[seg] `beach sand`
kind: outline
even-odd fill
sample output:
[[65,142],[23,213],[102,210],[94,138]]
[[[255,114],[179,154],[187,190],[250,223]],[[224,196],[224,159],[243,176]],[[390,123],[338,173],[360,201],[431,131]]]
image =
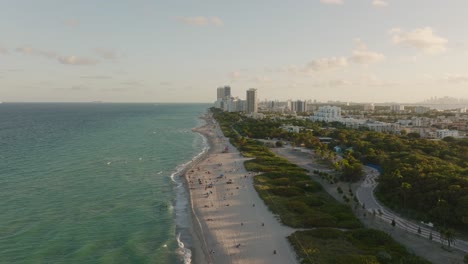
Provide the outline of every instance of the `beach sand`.
[[[189,188],[193,212],[194,232],[193,260],[194,264],[211,263],[297,263],[296,256],[286,237],[293,233],[294,229],[282,225],[268,209],[258,195],[253,186],[253,174],[245,170],[243,163],[247,159],[242,157],[223,135],[219,127],[211,117],[205,116],[206,125],[193,130],[204,135],[208,140],[211,147],[207,155],[184,174]],[[226,147],[228,151],[223,153]]]

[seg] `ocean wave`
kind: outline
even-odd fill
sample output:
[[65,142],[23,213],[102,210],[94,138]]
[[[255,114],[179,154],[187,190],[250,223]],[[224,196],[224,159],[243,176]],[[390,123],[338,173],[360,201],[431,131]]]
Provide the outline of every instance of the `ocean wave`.
[[207,139],[203,134],[197,133],[202,139],[202,150],[190,160],[177,166],[174,172],[170,176],[171,181],[174,183],[176,196],[174,210],[177,229],[177,239],[178,247],[177,252],[182,258],[184,264],[190,264],[192,253],[187,247],[190,247],[190,229],[192,224],[191,221],[191,209],[189,199],[189,194],[183,188],[184,182],[182,178],[177,176],[182,176],[188,169],[206,157],[210,148]]
[[179,188],[183,185],[182,181],[177,181],[175,177],[178,176],[182,175],[191,165],[196,163],[203,159],[208,152],[208,151],[210,147],[209,145],[206,137],[200,134],[198,134],[202,137],[203,143],[203,147],[202,151],[189,161],[184,163],[177,166],[176,169],[170,176],[172,182],[178,186],[175,187]]
[[185,247],[184,243],[181,241],[180,236],[181,235],[179,232],[176,239],[179,247],[177,251],[178,254],[182,257],[184,264],[191,264],[192,258],[192,253],[190,249],[186,248]]

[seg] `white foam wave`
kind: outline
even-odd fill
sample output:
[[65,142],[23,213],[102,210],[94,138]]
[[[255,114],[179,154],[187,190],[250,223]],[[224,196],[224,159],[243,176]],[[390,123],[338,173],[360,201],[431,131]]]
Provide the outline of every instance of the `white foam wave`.
[[177,236],[177,242],[179,247],[177,251],[181,256],[183,258],[184,264],[191,264],[191,259],[192,253],[190,249],[186,248],[185,247],[184,243],[180,240],[180,232]]
[[177,166],[175,172],[173,172],[170,176],[172,182],[177,185],[177,188],[181,187],[183,183],[175,180],[175,177],[178,176],[184,171],[191,165],[195,163],[204,158],[210,147],[205,136],[198,134],[202,137],[203,143],[203,147],[202,151],[189,161],[185,163],[181,164]]

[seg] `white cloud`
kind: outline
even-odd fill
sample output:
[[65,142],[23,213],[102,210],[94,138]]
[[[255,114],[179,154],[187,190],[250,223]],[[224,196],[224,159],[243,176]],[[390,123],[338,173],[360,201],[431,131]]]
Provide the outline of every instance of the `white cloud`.
[[111,60],[116,60],[118,56],[117,55],[114,51],[104,49],[100,48],[97,48],[94,50],[101,58]]
[[418,28],[414,30],[405,32],[399,28],[395,28],[391,29],[389,33],[392,37],[393,43],[398,45],[402,44],[413,47],[426,53],[431,53],[431,54],[443,52],[447,50],[447,46],[448,40],[442,37],[435,35],[431,27],[426,27],[424,28]]
[[211,25],[216,26],[223,26],[224,24],[222,20],[218,17],[212,17],[198,16],[195,16],[191,17],[176,17],[176,20],[183,24],[197,26],[207,26]]
[[338,86],[343,86],[352,85],[353,83],[353,82],[346,80],[342,79],[339,79],[335,80],[331,80],[327,83],[331,86],[337,87]]
[[34,55],[42,56],[50,59],[54,59],[58,56],[56,52],[49,51],[45,51],[39,50],[27,46],[23,47],[15,48],[18,53]]
[[468,75],[454,74],[446,74],[443,78],[442,80],[446,82],[458,84],[464,83],[468,83]]
[[237,79],[241,78],[242,76],[241,72],[239,71],[234,71],[229,73],[229,77],[234,80]]
[[381,53],[375,52],[368,50],[368,48],[366,44],[359,39],[355,40],[356,45],[356,49],[352,51],[352,55],[349,58],[349,60],[355,63],[362,64],[369,64],[379,62],[385,59],[385,55]]
[[98,61],[94,59],[79,57],[73,55],[71,56],[60,56],[57,58],[60,63],[70,65],[94,65],[98,63]]
[[372,3],[373,6],[378,7],[384,7],[388,6],[388,2],[387,2],[383,0],[373,0]]
[[222,20],[218,17],[211,17],[211,23],[216,26],[223,26],[224,24]]
[[259,84],[264,83],[270,83],[272,81],[271,78],[270,78],[266,76],[258,76],[256,77],[251,80]]
[[348,63],[347,58],[343,57],[333,57],[329,58],[324,58],[313,60],[307,64],[307,69],[311,70],[312,71],[321,71],[338,69],[338,68],[347,66]]
[[320,2],[324,4],[328,4],[339,5],[344,4],[344,0],[320,0]]

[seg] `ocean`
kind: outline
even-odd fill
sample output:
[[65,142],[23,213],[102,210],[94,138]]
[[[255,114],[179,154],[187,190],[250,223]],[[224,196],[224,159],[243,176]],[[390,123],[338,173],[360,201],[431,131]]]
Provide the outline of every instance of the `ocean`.
[[0,105],[0,263],[190,263],[192,239],[190,235],[191,219],[188,194],[179,173],[195,157],[207,149],[206,139],[190,130],[203,122],[198,118],[207,111],[209,104],[125,104],[91,103],[4,103]]

